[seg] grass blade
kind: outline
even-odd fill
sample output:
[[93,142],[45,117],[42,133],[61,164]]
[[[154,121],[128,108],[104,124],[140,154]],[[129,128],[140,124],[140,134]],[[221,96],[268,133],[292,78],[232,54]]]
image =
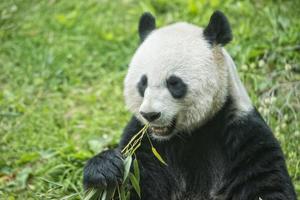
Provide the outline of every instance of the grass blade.
[[104,191],[99,191],[95,189],[92,189],[88,191],[87,190],[86,195],[83,200],[92,200],[96,198],[97,199],[99,198],[95,196],[99,195],[100,196],[103,192]]

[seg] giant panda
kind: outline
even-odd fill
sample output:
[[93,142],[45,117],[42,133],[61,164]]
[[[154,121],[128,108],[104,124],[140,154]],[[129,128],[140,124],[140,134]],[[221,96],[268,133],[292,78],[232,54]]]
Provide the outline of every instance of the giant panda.
[[[109,187],[121,182],[123,174],[123,159],[120,152],[134,134],[138,132],[145,124],[149,123],[148,132],[153,144],[166,162],[167,166],[158,161],[152,153],[147,139],[143,139],[141,147],[136,151],[136,157],[139,163],[141,178],[140,183],[142,200],[273,200],[296,200],[296,194],[289,176],[282,151],[278,142],[274,137],[270,129],[253,105],[239,77],[234,63],[231,57],[223,47],[232,40],[232,33],[228,20],[221,11],[214,11],[207,26],[203,28],[184,22],[177,23],[156,29],[155,18],[149,13],[145,13],[141,16],[138,27],[141,43],[132,58],[124,84],[124,93],[126,105],[134,115],[125,128],[120,142],[117,148],[105,151],[95,156],[88,161],[84,169],[83,181],[85,189]],[[130,199],[139,199],[137,195],[133,194]]]

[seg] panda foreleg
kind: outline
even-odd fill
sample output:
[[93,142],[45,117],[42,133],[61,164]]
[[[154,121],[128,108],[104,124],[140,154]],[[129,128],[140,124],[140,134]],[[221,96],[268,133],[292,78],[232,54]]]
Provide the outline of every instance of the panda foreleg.
[[85,190],[93,188],[98,189],[104,189],[108,187],[113,187],[122,182],[123,178],[123,169],[124,171],[122,156],[119,150],[117,149],[111,149],[100,153],[89,160],[86,164],[84,168],[83,177],[83,182]]
[[118,147],[114,149],[110,149],[102,152],[98,154],[89,160],[86,164],[83,171],[83,184],[85,189],[95,188],[98,189],[103,189],[109,187],[113,187],[122,182],[123,176],[124,167],[123,160],[121,153],[122,146],[128,142],[132,136],[140,130],[141,126],[137,120],[133,117],[124,130],[121,141]]

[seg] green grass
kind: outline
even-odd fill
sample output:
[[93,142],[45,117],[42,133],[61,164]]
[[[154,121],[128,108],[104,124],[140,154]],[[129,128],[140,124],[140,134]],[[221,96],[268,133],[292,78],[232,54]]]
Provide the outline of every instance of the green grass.
[[138,17],[145,11],[150,11],[156,15],[159,26],[182,20],[204,26],[215,9],[224,10],[232,25],[235,40],[227,48],[236,62],[241,76],[254,103],[259,109],[279,140],[287,159],[288,168],[298,193],[300,195],[300,79],[300,34],[300,17],[299,13],[300,1],[244,1],[238,2],[231,0],[198,1],[194,0],[185,1],[151,0],[144,1],[90,0],[81,1],[35,0],[1,0],[0,5],[0,199],[78,199],[82,198],[81,176],[83,166],[87,159],[104,148],[116,144],[123,128],[130,116],[124,105],[122,94],[122,84],[130,58],[138,45],[137,27]]

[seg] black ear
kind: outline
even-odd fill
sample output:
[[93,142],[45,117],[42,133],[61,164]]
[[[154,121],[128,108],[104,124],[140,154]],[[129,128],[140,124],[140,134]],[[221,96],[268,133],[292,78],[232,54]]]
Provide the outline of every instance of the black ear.
[[204,30],[204,37],[212,44],[219,44],[223,46],[230,42],[232,39],[232,34],[230,25],[225,15],[220,11],[215,11],[212,15],[210,19],[209,23],[205,29]]
[[148,34],[156,28],[155,18],[151,15],[151,13],[146,12],[140,17],[138,29],[140,38],[141,42],[142,41],[146,38]]

